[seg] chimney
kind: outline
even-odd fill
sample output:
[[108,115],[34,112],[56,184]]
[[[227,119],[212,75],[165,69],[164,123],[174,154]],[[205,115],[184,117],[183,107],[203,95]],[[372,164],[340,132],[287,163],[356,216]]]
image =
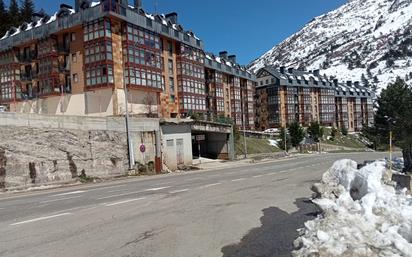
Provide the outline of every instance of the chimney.
[[75,12],[79,12],[80,8],[80,5],[82,0],[75,0]]
[[166,13],[165,18],[168,20],[173,24],[178,24],[178,14],[176,12],[172,12],[172,13],[167,14]]
[[336,86],[338,86],[338,79],[333,79],[333,84]]
[[231,62],[236,64],[237,63],[236,56],[237,55],[231,55],[229,56],[228,57],[229,61],[231,61]]
[[294,68],[288,68],[288,73],[293,74],[294,70]]
[[142,0],[134,0],[134,6],[136,10],[138,10],[142,8]]
[[282,66],[280,68],[280,73],[283,74],[285,73],[285,68],[286,67]]
[[228,58],[228,52],[226,51],[223,51],[219,52],[219,57],[220,57],[227,60]]
[[313,69],[313,73],[315,76],[319,76],[320,74],[320,70],[318,69],[314,70]]
[[352,81],[347,81],[347,85],[348,87],[352,87]]

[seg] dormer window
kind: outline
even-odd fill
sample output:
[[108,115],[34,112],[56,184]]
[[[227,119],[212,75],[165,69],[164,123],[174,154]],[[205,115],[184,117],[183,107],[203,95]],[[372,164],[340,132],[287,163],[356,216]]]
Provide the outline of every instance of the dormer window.
[[150,18],[146,18],[146,24],[148,27],[152,27],[153,25],[153,23],[151,19]]

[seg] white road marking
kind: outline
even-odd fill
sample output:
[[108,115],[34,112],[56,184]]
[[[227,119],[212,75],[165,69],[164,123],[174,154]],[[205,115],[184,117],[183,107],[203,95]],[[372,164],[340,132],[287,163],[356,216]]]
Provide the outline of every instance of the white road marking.
[[75,191],[71,192],[64,193],[58,194],[52,196],[63,196],[76,194],[80,194],[86,192],[84,191]]
[[200,180],[203,178],[199,177],[194,177],[196,178],[190,178],[183,180],[185,181],[189,181]]
[[210,184],[199,187],[201,188],[204,189],[202,188],[207,188],[215,186],[222,184],[223,183],[212,183],[214,184]]
[[24,224],[40,221],[47,220],[47,219],[51,219],[63,216],[71,215],[71,213],[60,213],[62,214],[58,214],[50,216],[46,216],[34,219],[24,221],[11,224],[9,225],[14,226]]
[[263,176],[264,175],[257,175],[253,176],[253,178],[259,178]]
[[170,186],[168,186],[164,187],[152,188],[144,190],[146,192],[155,191],[159,191],[165,189],[170,188]]
[[126,191],[126,189],[118,189],[116,190],[108,191],[108,193],[113,193],[117,192]]
[[81,196],[76,196],[72,197],[60,198],[59,199],[49,200],[40,202],[41,204],[44,203],[48,203],[60,201],[68,200],[83,197]]
[[105,187],[92,189],[95,190],[102,190],[114,188],[123,187],[128,186],[123,184],[121,185],[107,186]]
[[136,191],[132,192],[120,194],[117,194],[103,197],[99,198],[97,198],[97,200],[101,200],[106,199],[113,198],[121,196],[125,196],[133,194],[141,193],[144,191]]
[[142,200],[146,198],[137,198],[135,199],[131,199],[122,201],[109,204],[105,204],[106,207],[109,207],[118,205],[132,202]]
[[289,171],[287,170],[283,170],[285,171],[281,171],[278,173],[287,173]]
[[235,182],[246,180],[246,178],[241,178],[232,180],[230,181]]
[[173,194],[180,193],[189,191],[189,189],[184,189],[180,190],[171,191],[168,193]]

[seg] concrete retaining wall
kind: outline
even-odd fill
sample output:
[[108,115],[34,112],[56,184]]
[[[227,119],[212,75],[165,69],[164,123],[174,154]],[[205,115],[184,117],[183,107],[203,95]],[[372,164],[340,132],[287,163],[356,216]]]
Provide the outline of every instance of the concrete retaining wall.
[[[25,187],[59,182],[64,183],[74,181],[84,172],[86,176],[103,178],[124,175],[127,171],[128,166],[127,147],[124,118],[120,117],[92,117],[70,116],[53,116],[30,114],[0,113],[0,190]],[[160,133],[158,119],[145,119],[131,118],[132,138],[136,162],[143,164],[154,163],[156,158],[156,145],[156,133]],[[142,153],[138,150],[141,144],[146,144],[146,152]]]

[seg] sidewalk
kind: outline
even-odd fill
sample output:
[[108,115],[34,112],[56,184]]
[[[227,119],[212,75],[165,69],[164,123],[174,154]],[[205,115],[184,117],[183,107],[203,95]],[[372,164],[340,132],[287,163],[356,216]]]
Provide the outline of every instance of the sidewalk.
[[294,158],[301,156],[301,154],[294,154],[286,156],[283,154],[278,154],[274,155],[263,155],[259,156],[255,155],[249,158],[245,159],[239,159],[231,161],[220,160],[216,160],[204,158],[198,159],[193,160],[193,166],[201,170],[215,170],[232,168],[245,166],[254,164],[259,163],[272,162],[277,161]]

